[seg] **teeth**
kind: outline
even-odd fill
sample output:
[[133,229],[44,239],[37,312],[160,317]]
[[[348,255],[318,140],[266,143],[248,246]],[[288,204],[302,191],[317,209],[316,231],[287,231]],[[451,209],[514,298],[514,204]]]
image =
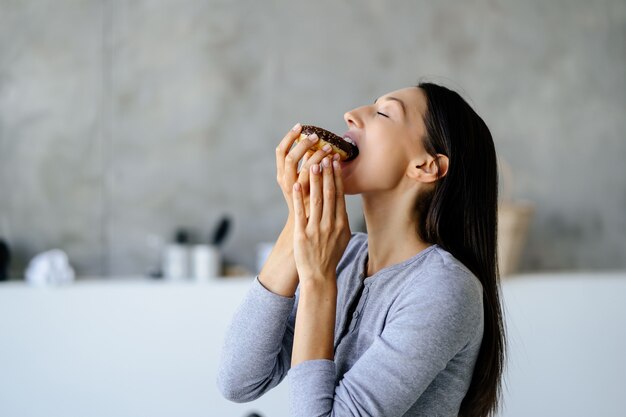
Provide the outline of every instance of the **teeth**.
[[349,143],[355,146],[356,146],[356,143],[350,138],[346,136],[347,137],[343,137],[343,141],[344,140]]

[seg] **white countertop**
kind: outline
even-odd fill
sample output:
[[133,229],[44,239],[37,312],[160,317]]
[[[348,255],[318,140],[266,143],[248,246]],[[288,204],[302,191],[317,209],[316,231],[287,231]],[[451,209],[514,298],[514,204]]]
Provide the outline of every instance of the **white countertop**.
[[[2,282],[0,288],[0,416],[39,417],[64,416],[117,417],[146,415],[155,416],[223,416],[244,417],[254,409],[265,417],[288,416],[287,387],[283,384],[260,400],[251,404],[232,404],[221,398],[215,386],[216,371],[223,334],[231,315],[252,282],[252,277],[218,279],[209,283],[171,282],[138,277],[109,279],[81,279],[65,287],[33,288],[22,282]],[[509,360],[505,398],[506,407],[501,416],[622,416],[621,396],[626,388],[622,379],[626,372],[626,302],[626,272],[583,273],[573,273],[521,275],[504,279],[502,288],[509,339]]]

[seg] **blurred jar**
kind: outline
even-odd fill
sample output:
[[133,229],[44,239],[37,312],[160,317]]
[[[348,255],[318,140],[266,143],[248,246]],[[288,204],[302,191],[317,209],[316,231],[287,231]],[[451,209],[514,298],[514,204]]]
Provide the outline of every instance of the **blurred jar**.
[[205,282],[218,277],[222,275],[222,257],[218,247],[211,245],[202,244],[200,245],[193,245],[191,252],[191,277],[198,282]]

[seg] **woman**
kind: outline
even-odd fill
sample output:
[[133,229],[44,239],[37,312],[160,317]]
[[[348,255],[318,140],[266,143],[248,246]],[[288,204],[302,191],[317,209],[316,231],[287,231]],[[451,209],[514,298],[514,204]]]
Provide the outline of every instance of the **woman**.
[[[438,85],[423,83],[382,96],[373,103],[350,111],[344,117],[349,129],[345,135],[356,142],[360,155],[352,162],[340,163],[326,151],[310,152],[315,136],[292,146],[300,131],[299,124],[289,131],[276,150],[277,178],[289,208],[288,221],[273,250],[231,324],[226,337],[218,382],[223,395],[239,403],[257,398],[289,374],[291,414],[297,416],[488,416],[497,410],[504,353],[504,332],[497,284],[496,245],[497,185],[496,156],[493,141],[485,123],[458,94]],[[350,233],[345,206],[344,194],[361,194],[367,233]]]

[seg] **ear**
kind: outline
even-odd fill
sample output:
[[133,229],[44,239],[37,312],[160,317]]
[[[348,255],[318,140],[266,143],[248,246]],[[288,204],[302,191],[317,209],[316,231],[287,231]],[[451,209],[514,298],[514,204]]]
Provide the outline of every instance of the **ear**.
[[446,175],[448,171],[449,163],[449,158],[442,154],[437,154],[437,156],[426,155],[425,159],[418,160],[413,163],[409,170],[409,176],[412,178],[424,183],[432,183]]

